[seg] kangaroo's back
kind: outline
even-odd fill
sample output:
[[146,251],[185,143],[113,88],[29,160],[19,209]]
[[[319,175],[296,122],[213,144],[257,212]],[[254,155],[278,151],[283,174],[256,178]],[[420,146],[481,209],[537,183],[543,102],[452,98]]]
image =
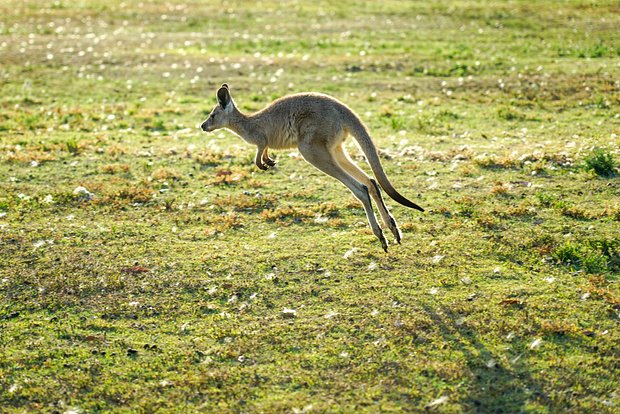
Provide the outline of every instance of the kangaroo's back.
[[268,146],[272,148],[286,148],[296,146],[304,136],[313,135],[323,135],[328,136],[341,135],[349,129],[349,125],[360,122],[356,115],[346,105],[334,98],[324,94],[307,92],[290,95],[278,99],[268,106],[254,115],[253,118],[261,124],[268,137]]

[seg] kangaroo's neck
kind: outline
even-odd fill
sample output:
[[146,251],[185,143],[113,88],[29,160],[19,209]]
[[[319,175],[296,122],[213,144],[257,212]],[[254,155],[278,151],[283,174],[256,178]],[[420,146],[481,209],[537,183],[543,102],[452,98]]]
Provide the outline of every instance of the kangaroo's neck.
[[228,128],[229,129],[246,141],[254,144],[260,133],[260,126],[254,116],[249,116],[237,110],[231,115],[230,122]]

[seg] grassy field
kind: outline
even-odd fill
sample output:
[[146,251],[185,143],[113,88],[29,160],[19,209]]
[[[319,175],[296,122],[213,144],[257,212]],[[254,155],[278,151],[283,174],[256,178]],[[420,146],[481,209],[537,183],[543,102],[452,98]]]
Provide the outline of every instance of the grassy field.
[[[0,9],[0,412],[181,412],[256,413],[391,412],[620,413],[620,176],[620,7],[617,1],[384,1],[197,2],[91,0],[3,1]],[[308,165],[295,150],[274,152],[279,166],[263,173],[253,165],[254,149],[227,131],[205,134],[197,128],[215,104],[215,90],[226,81],[241,110],[252,112],[287,92],[316,91],[332,94],[359,113],[381,149],[382,163],[397,189],[427,210],[423,214],[386,200],[403,231],[403,242],[385,254],[367,226],[363,210],[344,186]]]

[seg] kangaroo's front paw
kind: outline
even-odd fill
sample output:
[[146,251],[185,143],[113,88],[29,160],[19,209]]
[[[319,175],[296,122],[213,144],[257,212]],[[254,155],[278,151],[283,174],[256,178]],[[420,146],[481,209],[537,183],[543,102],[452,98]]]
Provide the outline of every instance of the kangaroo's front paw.
[[266,164],[270,167],[274,167],[277,163],[276,161],[270,158],[266,158],[268,159],[264,160],[265,164]]
[[268,169],[268,166],[265,165],[261,163],[256,163],[256,165],[260,170],[264,170],[263,171]]

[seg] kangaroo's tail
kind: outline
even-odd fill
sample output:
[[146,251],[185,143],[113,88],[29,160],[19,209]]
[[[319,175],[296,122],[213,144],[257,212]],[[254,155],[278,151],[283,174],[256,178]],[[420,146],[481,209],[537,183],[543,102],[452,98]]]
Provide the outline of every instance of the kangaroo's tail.
[[382,166],[375,146],[367,130],[359,119],[355,119],[355,122],[351,122],[348,128],[352,136],[356,139],[365,155],[372,170],[377,180],[386,193],[394,200],[403,205],[423,212],[424,209],[406,198],[395,189],[389,180]]

